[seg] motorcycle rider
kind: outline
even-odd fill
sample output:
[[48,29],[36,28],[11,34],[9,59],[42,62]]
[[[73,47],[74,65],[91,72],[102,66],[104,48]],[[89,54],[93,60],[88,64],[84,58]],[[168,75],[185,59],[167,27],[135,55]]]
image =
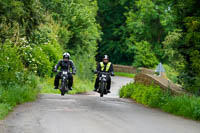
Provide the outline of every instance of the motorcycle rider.
[[[70,54],[68,53],[64,53],[63,55],[63,59],[58,62],[58,63],[54,68],[54,72],[57,72],[58,68],[61,67],[61,69],[59,73],[55,76],[54,84],[55,88],[53,89],[58,89],[59,83],[59,81],[61,78],[62,71],[67,71],[68,73],[68,79],[69,77],[68,82],[69,91],[70,90],[72,90],[73,80],[73,78],[72,74],[74,74],[75,76],[76,72],[76,69],[72,60],[68,60],[70,59]],[[72,73],[71,75],[70,71],[70,68],[72,68]]]
[[[95,84],[94,91],[98,91],[97,90],[99,87],[99,76],[100,78],[99,72],[107,72],[111,73],[111,76],[114,76],[114,72],[112,63],[110,62],[109,61],[108,55],[104,55],[103,61],[98,64],[97,66],[96,73],[97,71],[97,76]],[[107,83],[107,90],[109,94],[110,92],[111,82],[111,78],[109,75]]]

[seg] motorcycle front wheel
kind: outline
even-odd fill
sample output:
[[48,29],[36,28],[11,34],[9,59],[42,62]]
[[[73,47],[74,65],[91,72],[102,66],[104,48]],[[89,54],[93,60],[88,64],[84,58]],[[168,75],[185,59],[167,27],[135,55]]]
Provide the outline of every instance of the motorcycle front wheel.
[[66,89],[66,84],[63,80],[61,86],[60,92],[61,90],[61,96],[64,96],[66,91],[65,87]]
[[105,82],[101,82],[100,89],[100,97],[103,97],[105,88]]

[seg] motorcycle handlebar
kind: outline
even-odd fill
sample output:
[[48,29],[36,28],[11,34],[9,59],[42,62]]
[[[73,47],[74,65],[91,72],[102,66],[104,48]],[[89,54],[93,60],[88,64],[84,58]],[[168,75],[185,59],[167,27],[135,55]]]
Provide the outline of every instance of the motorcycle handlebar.
[[[74,74],[76,73],[68,72],[66,73]],[[56,71],[52,71],[56,73],[57,71],[58,73],[57,69]],[[59,71],[62,72],[64,71]]]

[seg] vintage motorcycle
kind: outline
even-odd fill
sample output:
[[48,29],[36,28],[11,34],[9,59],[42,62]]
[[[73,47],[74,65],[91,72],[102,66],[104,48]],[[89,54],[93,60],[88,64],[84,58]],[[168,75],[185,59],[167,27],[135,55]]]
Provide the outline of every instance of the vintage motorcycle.
[[68,72],[66,71],[62,71],[61,78],[61,88],[60,86],[61,95],[64,96],[66,92],[67,94],[69,90],[68,86],[67,82],[68,84]]
[[[66,95],[65,94],[66,92],[67,94],[69,90],[68,83],[68,78],[69,80],[68,76],[69,72],[67,71],[61,71],[61,85],[59,89],[60,89],[61,95],[62,96]],[[55,70],[51,71],[56,73],[58,71],[53,71]],[[51,77],[53,77],[53,73],[52,72]]]
[[99,81],[99,87],[97,91],[99,94],[100,92],[100,97],[102,97],[108,93],[107,86],[107,82],[109,78],[111,75],[111,73],[107,72],[96,72],[96,71],[93,73],[98,73],[99,75],[99,79],[100,83]]

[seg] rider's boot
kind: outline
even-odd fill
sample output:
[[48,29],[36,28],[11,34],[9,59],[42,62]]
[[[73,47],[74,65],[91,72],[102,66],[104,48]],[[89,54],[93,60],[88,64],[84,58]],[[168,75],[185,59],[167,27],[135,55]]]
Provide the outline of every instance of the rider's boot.
[[58,89],[58,86],[55,86],[54,89]]
[[69,86],[69,90],[72,90],[74,88],[70,87]]
[[95,87],[93,91],[97,92],[97,89]]
[[109,90],[107,90],[107,93],[111,93],[111,91]]

